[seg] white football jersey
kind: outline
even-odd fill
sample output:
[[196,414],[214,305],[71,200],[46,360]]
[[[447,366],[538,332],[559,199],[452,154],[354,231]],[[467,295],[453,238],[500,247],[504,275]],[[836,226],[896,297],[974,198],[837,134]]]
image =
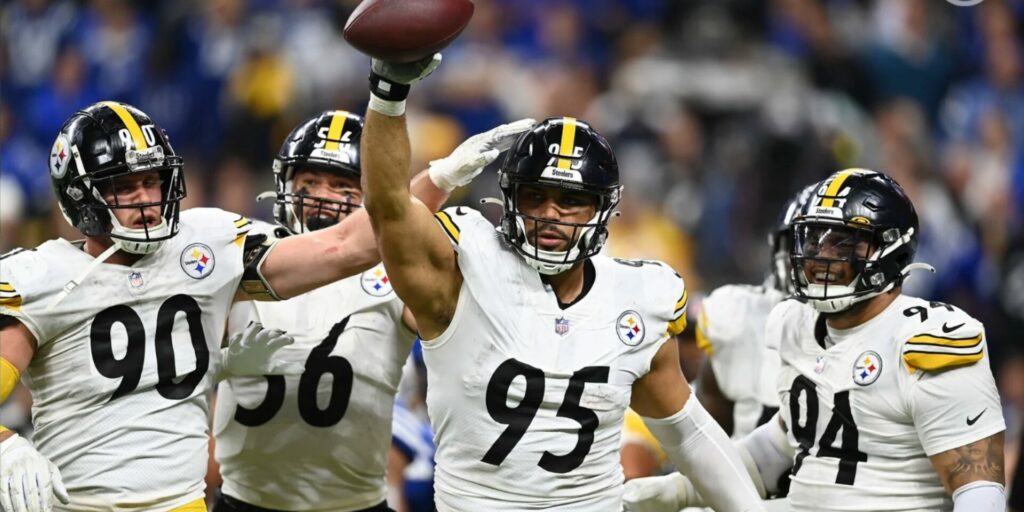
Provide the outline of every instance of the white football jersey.
[[823,318],[809,306],[789,299],[772,310],[767,326],[768,344],[779,347],[782,364],[777,386],[790,442],[797,450],[789,497],[794,511],[869,511],[952,510],[952,503],[928,457],[986,438],[1005,429],[999,397],[989,364],[982,324],[955,307],[901,295],[884,311],[866,323],[848,330],[827,329]]
[[224,493],[248,503],[277,510],[331,511],[362,510],[386,501],[385,473],[391,436],[393,406],[404,364],[416,335],[402,324],[403,305],[398,299],[381,264],[371,270],[282,302],[248,302],[236,304],[230,317],[229,332],[241,332],[252,319],[267,327],[284,330],[295,338],[295,343],[280,350],[275,357],[304,364],[306,369],[301,375],[230,378],[219,384],[214,427],[217,459],[221,466]]
[[537,272],[504,242],[501,234],[475,210],[459,207],[437,213],[440,223],[455,244],[464,281],[450,326],[437,338],[424,342],[424,356],[428,369],[428,410],[436,439],[435,500],[439,511],[563,510],[580,511],[620,510],[623,478],[618,456],[624,415],[630,401],[632,384],[649,371],[651,360],[663,343],[685,326],[685,293],[682,279],[669,267],[658,262],[612,259],[599,255],[591,258],[595,276],[589,292],[563,310],[554,293]]
[[49,241],[35,249],[17,252],[0,261],[1,314],[13,316],[24,323],[38,341],[38,348],[22,379],[33,396],[34,442],[39,451],[58,466],[72,500],[69,506],[56,505],[59,510],[92,511],[165,511],[203,497],[208,454],[208,397],[231,302],[242,277],[244,240],[251,223],[246,218],[216,209],[193,209],[181,212],[179,233],[131,266],[101,263],[53,309],[49,309],[60,290],[95,259],[63,238]]
[[741,438],[758,426],[766,408],[778,408],[778,396],[771,387],[771,392],[765,392],[758,382],[775,382],[778,373],[779,363],[778,357],[765,357],[764,336],[765,322],[773,307],[785,298],[781,291],[766,286],[726,285],[716,289],[702,301],[697,327],[697,345],[707,353],[717,384],[723,395],[734,403],[733,413],[734,427],[732,436],[735,440]]

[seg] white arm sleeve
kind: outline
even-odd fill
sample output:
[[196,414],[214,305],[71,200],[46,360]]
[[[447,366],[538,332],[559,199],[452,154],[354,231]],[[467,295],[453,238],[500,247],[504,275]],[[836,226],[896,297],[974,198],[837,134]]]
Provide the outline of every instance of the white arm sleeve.
[[952,495],[954,503],[954,512],[1003,512],[1006,508],[1006,499],[1004,485],[989,481],[975,481],[959,487]]
[[645,424],[659,442],[669,458],[681,473],[690,477],[696,489],[709,505],[719,512],[745,511],[763,511],[764,507],[739,455],[728,437],[692,393],[682,410],[664,419],[643,418]]
[[737,448],[746,463],[749,458],[754,464],[755,468],[748,467],[756,484],[760,482],[768,494],[774,494],[778,492],[778,484],[781,477],[791,470],[794,460],[795,450],[788,442],[786,434],[783,429],[780,417],[777,413],[768,421],[737,442]]

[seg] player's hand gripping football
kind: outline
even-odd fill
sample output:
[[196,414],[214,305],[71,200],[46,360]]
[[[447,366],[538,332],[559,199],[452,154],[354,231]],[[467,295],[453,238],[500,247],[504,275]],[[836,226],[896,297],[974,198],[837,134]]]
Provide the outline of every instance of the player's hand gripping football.
[[442,56],[439,52],[414,62],[403,63],[389,62],[376,59],[372,59],[371,66],[371,71],[377,75],[389,81],[401,84],[410,85],[423,79],[432,73],[440,64],[442,60]]
[[462,143],[447,157],[437,160],[431,161],[428,171],[431,181],[440,189],[449,193],[456,188],[467,185],[489,164],[495,160],[501,152],[509,149],[521,134],[531,129],[537,122],[529,118],[501,125],[486,132],[474,135]]
[[53,510],[54,497],[62,503],[67,504],[71,501],[65,488],[58,468],[35,449],[27,440],[15,434],[0,443],[0,508],[7,512],[48,512]]
[[285,375],[298,374],[304,372],[304,365],[297,362],[288,362],[274,357],[282,347],[293,344],[295,339],[278,329],[264,329],[259,322],[252,322],[243,331],[232,336],[227,347],[221,349],[222,365],[218,380],[236,376]]

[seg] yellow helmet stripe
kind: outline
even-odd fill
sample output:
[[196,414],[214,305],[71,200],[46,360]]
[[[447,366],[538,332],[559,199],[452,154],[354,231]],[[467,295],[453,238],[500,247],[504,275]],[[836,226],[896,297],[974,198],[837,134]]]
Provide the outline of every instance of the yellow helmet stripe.
[[145,138],[139,125],[130,113],[119,103],[111,101],[106,101],[102,103],[115,112],[128,130],[134,142],[136,150],[143,150],[148,148]]
[[[559,156],[564,157],[569,157],[573,156],[574,145],[577,122],[576,118],[570,117],[563,117],[562,132],[559,147]],[[567,158],[558,158],[557,169],[569,170],[571,162]]]
[[325,150],[337,151],[347,117],[347,112],[338,110],[333,112],[331,121],[328,132]]
[[821,207],[833,207],[835,201],[834,197],[838,195],[844,182],[848,179],[847,178],[855,173],[857,169],[847,169],[839,173],[828,186],[824,195],[826,196],[822,201]]

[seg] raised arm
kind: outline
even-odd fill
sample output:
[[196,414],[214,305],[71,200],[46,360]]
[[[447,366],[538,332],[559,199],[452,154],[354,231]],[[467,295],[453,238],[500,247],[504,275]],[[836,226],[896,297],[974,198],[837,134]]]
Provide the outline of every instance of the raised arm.
[[[431,211],[422,203],[411,196],[408,186],[408,176],[410,161],[410,146],[404,112],[404,98],[386,95],[377,89],[366,114],[361,146],[363,171],[362,176],[365,209],[370,217],[381,255],[396,292],[413,314],[422,337],[431,340],[446,329],[454,313],[462,280],[454,251],[448,238],[438,226]],[[430,72],[441,59],[437,54],[435,60],[396,66],[374,61],[374,77],[390,85],[409,84]]]

